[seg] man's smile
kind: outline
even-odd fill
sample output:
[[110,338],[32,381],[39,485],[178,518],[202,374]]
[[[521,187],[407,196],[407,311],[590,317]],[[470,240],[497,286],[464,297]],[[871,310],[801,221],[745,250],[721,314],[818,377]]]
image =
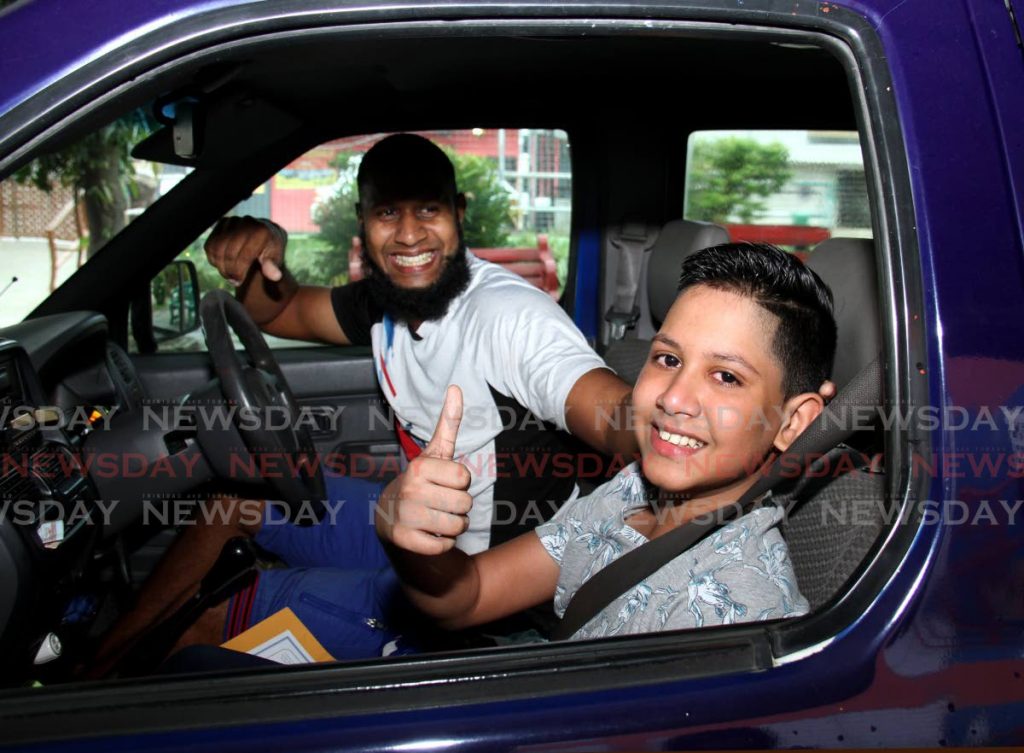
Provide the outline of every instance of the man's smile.
[[[421,247],[397,252],[387,252],[385,256],[388,266],[388,274],[395,279],[397,283],[404,286],[413,283],[416,287],[432,283],[439,274],[444,264],[445,257],[441,251],[436,249],[425,249]],[[408,278],[419,278],[414,281]],[[406,282],[397,282],[404,279]]]
[[397,266],[409,268],[426,265],[433,259],[434,252],[430,251],[426,251],[415,255],[409,255],[393,254],[391,258]]

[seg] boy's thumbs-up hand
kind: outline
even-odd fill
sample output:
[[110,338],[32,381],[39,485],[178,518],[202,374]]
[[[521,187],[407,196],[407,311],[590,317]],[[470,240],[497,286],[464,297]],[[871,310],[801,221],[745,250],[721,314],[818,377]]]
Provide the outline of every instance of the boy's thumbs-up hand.
[[463,414],[463,400],[461,390],[457,385],[450,385],[447,389],[444,402],[440,416],[431,440],[423,450],[422,455],[443,460],[453,460],[456,441]]
[[414,553],[430,555],[440,554],[454,547],[456,537],[466,530],[472,499],[467,491],[472,477],[467,468],[454,460],[455,446],[463,411],[462,394],[459,387],[452,385],[447,390],[440,417],[431,440],[419,457],[411,461],[408,468],[385,488],[376,508],[375,521],[377,531],[382,540]]

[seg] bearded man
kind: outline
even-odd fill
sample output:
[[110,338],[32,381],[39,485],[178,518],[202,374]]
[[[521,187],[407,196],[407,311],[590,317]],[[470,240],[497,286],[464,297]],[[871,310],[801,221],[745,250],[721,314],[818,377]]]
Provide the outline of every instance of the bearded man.
[[[566,430],[604,453],[633,456],[637,449],[630,426],[606,418],[629,401],[630,387],[606,367],[565,312],[546,294],[505,269],[472,256],[461,238],[466,199],[457,189],[453,166],[444,152],[425,138],[399,133],[379,141],[363,156],[358,173],[360,235],[366,278],[335,288],[300,285],[285,266],[286,232],[274,223],[249,217],[222,219],[205,243],[208,259],[237,289],[238,298],[262,330],[278,337],[371,346],[379,384],[396,417],[396,430],[407,460],[416,456],[431,437],[440,414],[447,384],[461,385],[465,415],[454,452],[470,470],[468,486],[473,502],[466,530],[455,543],[470,555],[520,534],[542,521],[527,514],[527,505],[551,515],[561,503],[577,495],[573,472],[559,472],[552,455],[568,451]],[[138,605],[104,640],[105,653],[120,655],[148,625],[189,598],[227,539],[243,532],[291,567],[263,571],[252,586],[205,613],[178,645],[221,642],[284,607],[290,607],[336,658],[395,652],[397,631],[366,615],[392,612],[387,605],[400,599],[400,586],[373,528],[373,508],[381,485],[327,474],[327,493],[332,502],[344,501],[339,514],[305,528],[275,518],[266,502],[257,520],[236,518],[223,525],[197,525],[180,537],[142,591]],[[509,457],[535,453],[531,476]]]

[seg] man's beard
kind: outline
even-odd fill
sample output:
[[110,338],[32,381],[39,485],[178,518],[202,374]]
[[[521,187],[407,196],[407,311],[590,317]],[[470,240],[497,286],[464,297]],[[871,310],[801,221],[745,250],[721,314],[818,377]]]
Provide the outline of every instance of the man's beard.
[[443,261],[439,277],[429,286],[421,288],[404,288],[394,284],[366,251],[367,245],[363,238],[361,258],[365,276],[373,300],[392,317],[407,324],[440,319],[445,315],[451,302],[465,290],[470,280],[470,272],[467,259],[467,249],[460,239],[460,245],[454,255]]

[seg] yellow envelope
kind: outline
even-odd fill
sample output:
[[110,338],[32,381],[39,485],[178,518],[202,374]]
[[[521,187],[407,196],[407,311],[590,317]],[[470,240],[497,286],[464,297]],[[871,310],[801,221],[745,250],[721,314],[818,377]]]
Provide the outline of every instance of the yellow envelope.
[[268,659],[283,664],[295,664],[334,661],[334,659],[303,624],[290,608],[286,607],[246,630],[223,644],[222,647]]

